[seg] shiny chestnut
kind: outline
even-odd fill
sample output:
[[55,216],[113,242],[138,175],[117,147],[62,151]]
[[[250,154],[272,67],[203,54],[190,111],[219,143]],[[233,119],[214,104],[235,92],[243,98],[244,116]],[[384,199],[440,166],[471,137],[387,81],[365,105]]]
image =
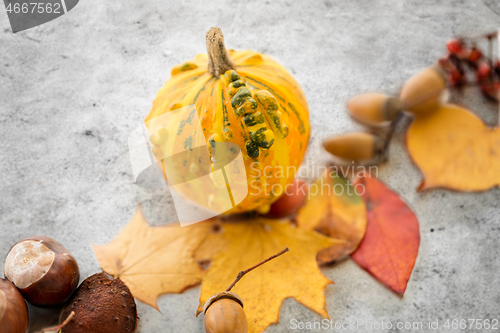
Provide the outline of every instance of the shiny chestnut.
[[66,301],[71,295],[78,285],[80,275],[78,265],[75,258],[71,254],[65,247],[53,239],[42,236],[35,236],[21,241],[12,247],[7,256],[4,265],[4,276],[15,285],[26,300],[30,303],[36,306],[50,306],[60,304]]
[[26,333],[29,325],[29,319],[27,306],[23,297],[14,285],[8,281],[0,278],[0,332],[5,333]]

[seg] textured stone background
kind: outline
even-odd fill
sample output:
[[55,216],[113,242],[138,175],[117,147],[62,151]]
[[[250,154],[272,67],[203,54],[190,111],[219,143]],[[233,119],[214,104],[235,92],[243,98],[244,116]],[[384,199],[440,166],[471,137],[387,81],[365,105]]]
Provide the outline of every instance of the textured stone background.
[[[139,189],[133,182],[127,152],[127,137],[148,112],[157,91],[168,78],[171,67],[205,50],[204,34],[211,25],[223,28],[228,48],[250,48],[270,54],[287,67],[301,84],[309,101],[313,133],[307,159],[311,165],[324,163],[328,158],[320,153],[319,144],[325,137],[360,129],[348,117],[344,106],[349,97],[362,92],[379,91],[395,94],[409,76],[430,65],[445,52],[445,42],[449,37],[469,31],[488,31],[499,27],[500,6],[497,0],[437,1],[433,0],[323,1],[138,1],[128,0],[112,1],[83,0],[70,13],[45,25],[12,35],[5,10],[0,9],[0,258],[4,257],[14,242],[35,234],[43,234],[59,240],[78,258],[83,278],[100,270],[90,245],[106,243],[129,221],[139,203],[145,203],[146,212],[155,225],[172,220],[168,199],[162,192]],[[419,194],[415,190],[420,181],[420,174],[410,161],[404,149],[404,133],[400,128],[391,151],[391,162],[380,169],[380,177],[399,193],[415,211],[420,221],[421,241],[419,256],[405,295],[401,300],[349,260],[322,271],[336,283],[326,288],[327,309],[334,320],[399,321],[419,321],[478,318],[500,318],[500,241],[500,191],[496,189],[476,194],[435,191]],[[203,332],[203,320],[193,316],[198,303],[199,288],[192,288],[183,294],[163,296],[158,300],[162,313],[139,303],[140,332]],[[278,325],[271,326],[266,332],[289,332],[289,320],[316,321],[321,317],[289,298],[283,304]],[[490,124],[496,120],[496,110],[472,91],[464,96],[453,96],[456,100],[469,106]],[[32,310],[32,332],[57,321],[56,310]]]

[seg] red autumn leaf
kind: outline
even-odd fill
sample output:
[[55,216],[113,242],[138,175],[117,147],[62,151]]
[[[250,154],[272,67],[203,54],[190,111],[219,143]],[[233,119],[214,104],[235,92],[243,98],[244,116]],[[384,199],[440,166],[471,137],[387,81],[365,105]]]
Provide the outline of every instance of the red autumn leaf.
[[367,213],[367,228],[365,236],[357,250],[351,255],[354,261],[373,276],[401,296],[403,295],[405,290],[417,257],[420,239],[419,226],[416,216],[399,196],[388,188],[380,181],[374,178],[368,177],[358,179],[358,183],[364,185],[365,191],[363,197],[366,203]]

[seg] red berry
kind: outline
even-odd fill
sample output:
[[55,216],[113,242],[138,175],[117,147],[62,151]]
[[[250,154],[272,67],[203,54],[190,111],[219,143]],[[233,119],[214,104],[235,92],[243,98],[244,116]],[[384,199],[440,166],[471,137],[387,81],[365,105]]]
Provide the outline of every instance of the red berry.
[[481,59],[483,55],[481,51],[475,47],[473,47],[469,55],[469,60],[474,63],[475,63],[480,59]]
[[498,82],[492,82],[494,83],[488,82],[486,82],[482,84],[481,83],[480,88],[483,94],[487,96],[496,100],[498,100],[500,96],[500,83]]
[[500,75],[500,60],[497,60],[495,66],[495,71],[499,77]]
[[486,63],[484,62],[480,62],[482,63],[479,63],[476,73],[477,80],[480,81],[487,79],[489,79],[491,70],[490,66]]
[[451,85],[455,87],[460,86],[465,83],[466,83],[466,79],[464,73],[456,69],[453,69],[449,74],[449,80],[451,84]]
[[448,41],[447,45],[446,43],[447,48],[450,53],[455,54],[459,53],[462,49],[462,45],[463,46],[461,41],[457,39],[453,39],[449,41]]
[[283,195],[274,203],[271,206],[269,213],[265,215],[265,217],[276,218],[281,218],[289,216],[295,214],[299,209],[305,202],[307,196],[308,190],[308,184],[300,179],[295,179],[292,183],[285,187]]

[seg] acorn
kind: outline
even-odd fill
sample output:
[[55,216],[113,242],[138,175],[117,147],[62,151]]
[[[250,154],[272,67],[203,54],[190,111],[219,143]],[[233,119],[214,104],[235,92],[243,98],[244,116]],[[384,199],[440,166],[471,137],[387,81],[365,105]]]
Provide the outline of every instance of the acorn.
[[202,312],[205,314],[205,329],[207,333],[247,333],[248,329],[248,325],[246,315],[243,309],[243,301],[237,294],[230,292],[231,290],[244,275],[257,268],[267,262],[289,251],[288,246],[286,248],[255,265],[243,271],[239,272],[236,278],[226,290],[220,293],[218,293],[209,298],[205,303],[202,311],[197,310],[197,315]]
[[443,104],[447,85],[446,84],[446,78],[442,71],[435,67],[430,67],[415,75],[406,82],[403,87],[400,94],[399,99],[407,105],[406,110],[415,114],[416,115],[423,115],[431,113],[439,108],[439,106]]
[[25,301],[21,294],[11,282],[0,278],[0,333],[26,333],[29,325],[29,320],[28,309]]
[[[137,325],[137,308],[133,297],[128,287],[118,278],[114,278],[110,279],[105,273],[97,273],[85,279],[64,307],[59,321],[64,324],[60,333],[108,333],[112,332],[127,333],[135,332]],[[70,317],[69,321],[65,320]]]
[[367,133],[350,133],[345,135],[329,138],[323,144],[326,151],[342,159],[352,161],[358,161],[369,160],[382,157],[384,150],[384,142],[378,136]]
[[4,265],[4,276],[17,287],[25,299],[30,303],[36,306],[50,306],[60,304],[66,301],[71,295],[78,285],[80,275],[78,265],[75,258],[71,254],[65,247],[53,239],[42,236],[35,236],[21,241],[13,246],[7,255]]
[[374,93],[368,93],[355,96],[348,102],[347,107],[352,117],[357,121],[367,126],[378,127],[385,125],[394,120],[401,112],[404,108],[404,103],[397,99],[384,94]]
[[230,292],[224,291],[209,298],[205,304],[203,310],[205,317],[205,329],[207,333],[221,333],[225,332],[238,333],[247,333],[248,329],[247,319],[243,307],[243,302],[237,294]]

